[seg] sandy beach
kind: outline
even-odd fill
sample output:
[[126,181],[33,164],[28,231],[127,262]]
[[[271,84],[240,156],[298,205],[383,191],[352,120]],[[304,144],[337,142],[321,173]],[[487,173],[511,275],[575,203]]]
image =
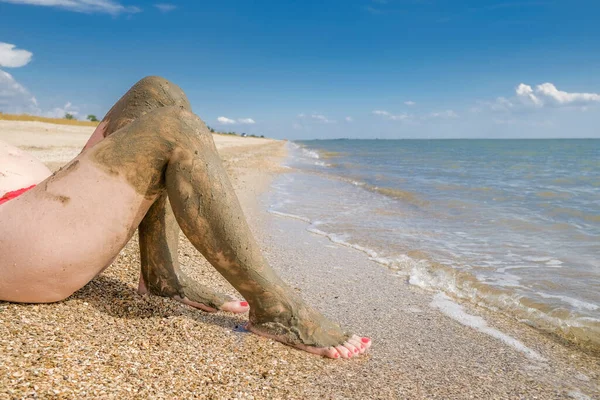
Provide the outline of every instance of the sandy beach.
[[[308,301],[350,331],[373,338],[373,346],[368,356],[347,361],[322,359],[244,331],[247,315],[208,314],[162,297],[137,295],[139,260],[137,235],[126,246],[112,266],[64,302],[54,304],[24,305],[0,302],[0,399],[33,398],[74,399],[78,398],[253,399],[431,399],[589,399],[600,398],[600,358],[564,344],[524,324],[469,304],[457,304],[435,293],[407,284],[407,276],[370,261],[364,253],[330,242],[327,238],[309,233],[304,222],[267,213],[269,185],[278,174],[285,173],[286,141],[213,135],[254,234],[274,269]],[[37,122],[0,121],[0,139],[31,152],[54,171],[77,155],[94,129],[90,127],[65,126]],[[190,275],[215,289],[240,297],[230,285],[220,277],[182,235],[180,250],[180,262]]]

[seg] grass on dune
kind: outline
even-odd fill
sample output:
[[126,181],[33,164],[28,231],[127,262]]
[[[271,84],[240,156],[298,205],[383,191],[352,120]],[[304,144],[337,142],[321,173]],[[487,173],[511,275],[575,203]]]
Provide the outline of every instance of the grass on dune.
[[63,118],[52,118],[42,117],[25,114],[8,114],[0,113],[0,120],[17,121],[32,121],[49,123],[66,125],[83,126],[97,126],[99,122],[84,121],[76,120],[71,120]]

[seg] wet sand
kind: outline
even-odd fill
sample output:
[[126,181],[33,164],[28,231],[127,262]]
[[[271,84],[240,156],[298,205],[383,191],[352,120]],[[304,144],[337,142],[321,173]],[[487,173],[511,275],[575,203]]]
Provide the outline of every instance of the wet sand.
[[[365,254],[330,242],[325,238],[307,232],[305,223],[268,214],[265,194],[273,177],[287,170],[279,165],[286,155],[284,142],[216,135],[215,140],[254,233],[272,266],[309,302],[353,332],[370,336],[374,343],[370,356],[348,361],[322,359],[245,332],[246,315],[208,314],[168,299],[136,294],[140,260],[135,236],[110,268],[64,302],[45,305],[20,305],[0,302],[0,399],[36,397],[47,398],[274,398],[319,398],[332,399],[401,398],[480,399],[501,398],[575,399],[600,398],[600,359],[565,346],[527,326],[474,306],[463,305],[467,313],[484,318],[489,326],[519,341],[542,358],[533,357],[489,335],[465,326],[430,305],[436,294],[408,285],[405,277],[368,260]],[[0,139],[32,152],[55,170],[79,152],[94,128],[62,126],[29,122],[0,121]],[[220,277],[183,236],[179,256],[187,273],[221,291],[235,295],[234,289]]]

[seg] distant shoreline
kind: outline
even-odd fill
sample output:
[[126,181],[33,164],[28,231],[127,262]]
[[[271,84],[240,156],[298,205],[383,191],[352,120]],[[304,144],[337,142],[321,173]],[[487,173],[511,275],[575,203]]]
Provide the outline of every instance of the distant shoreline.
[[63,118],[53,118],[36,116],[25,114],[7,114],[0,112],[0,120],[13,121],[43,122],[48,123],[62,125],[87,126],[91,126],[96,127],[99,123],[99,121],[95,122],[89,121],[84,121],[73,119],[71,120]]

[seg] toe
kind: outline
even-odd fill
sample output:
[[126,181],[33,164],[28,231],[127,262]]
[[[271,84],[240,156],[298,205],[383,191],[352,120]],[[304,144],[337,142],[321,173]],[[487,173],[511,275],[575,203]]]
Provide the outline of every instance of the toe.
[[247,302],[245,301],[232,301],[224,303],[222,307],[220,307],[221,310],[230,312],[238,314],[248,312],[249,310],[249,306]]
[[301,345],[297,345],[296,347],[307,352],[329,358],[335,359],[339,359],[341,356],[339,352],[336,347],[331,347],[321,348],[309,346]]
[[365,347],[365,352],[371,346],[372,342],[370,338],[366,337],[362,337],[360,338],[361,344],[363,344]]
[[353,355],[353,353],[343,345],[338,345],[340,346],[336,346],[335,348],[338,352],[342,358],[347,359],[351,358]]
[[330,348],[325,348],[322,354],[323,356],[334,359],[338,359],[340,358],[340,354],[339,353],[335,347],[328,347]]
[[342,345],[347,348],[353,356],[355,356],[359,354],[359,349],[353,345],[350,341],[347,341]]
[[365,348],[364,344],[361,343],[360,338],[354,335],[354,336],[349,339],[348,338],[348,342],[352,344],[358,351],[358,354],[362,354],[365,352]]

